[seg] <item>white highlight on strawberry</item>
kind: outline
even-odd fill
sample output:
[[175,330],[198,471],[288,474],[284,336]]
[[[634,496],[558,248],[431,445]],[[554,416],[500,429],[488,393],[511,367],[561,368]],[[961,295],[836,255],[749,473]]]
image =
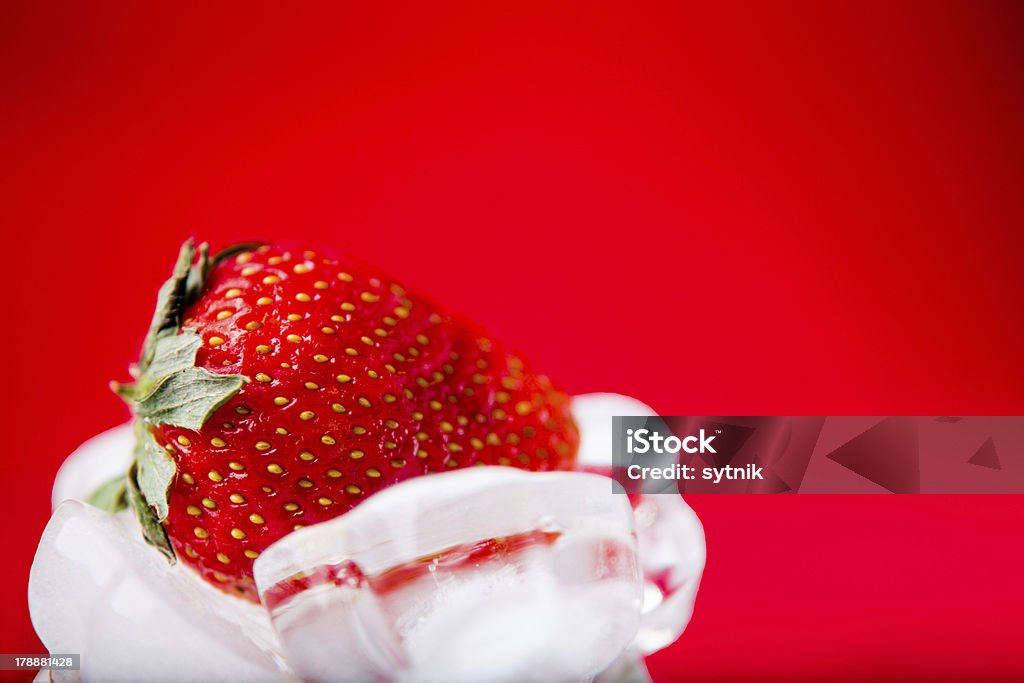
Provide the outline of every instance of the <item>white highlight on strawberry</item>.
[[[82,652],[82,672],[52,672],[54,681],[279,681],[351,681],[370,671],[390,681],[503,681],[582,681],[608,666],[595,682],[645,677],[641,656],[675,641],[689,620],[705,557],[704,535],[695,514],[677,496],[648,496],[630,513],[625,497],[611,495],[611,481],[593,474],[523,472],[499,467],[453,472],[412,480],[375,495],[343,517],[294,533],[266,551],[256,564],[257,580],[263,590],[280,581],[293,568],[357,560],[369,575],[452,546],[531,531],[539,525],[560,534],[555,542],[531,544],[505,562],[486,563],[478,570],[454,571],[448,566],[406,582],[396,591],[321,584],[268,611],[217,591],[182,565],[170,566],[142,540],[137,524],[128,513],[112,515],[81,502],[97,485],[122,471],[131,458],[131,429],[124,427],[105,432],[79,447],[60,470],[53,492],[56,510],[41,539],[30,578],[29,601],[35,629],[51,652]],[[611,416],[652,414],[642,403],[614,394],[574,397],[573,411],[582,433],[581,468],[597,473],[610,465]],[[593,552],[614,539],[623,550],[614,562]],[[644,580],[628,564],[638,561]]]

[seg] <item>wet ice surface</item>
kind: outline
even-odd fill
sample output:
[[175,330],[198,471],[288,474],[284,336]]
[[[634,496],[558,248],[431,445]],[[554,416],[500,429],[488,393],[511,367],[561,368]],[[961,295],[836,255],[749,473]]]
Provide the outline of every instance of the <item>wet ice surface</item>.
[[[83,652],[83,672],[54,672],[54,680],[119,681],[346,681],[583,681],[610,666],[596,681],[645,680],[641,656],[676,640],[689,619],[704,562],[704,538],[699,522],[679,496],[646,496],[631,510],[625,496],[611,495],[611,480],[590,473],[525,473],[500,467],[451,472],[410,481],[379,493],[342,518],[293,533],[267,550],[256,563],[257,581],[271,612],[221,593],[180,565],[172,567],[142,541],[136,522],[126,513],[114,516],[76,501],[117,472],[131,459],[131,430],[119,427],[88,442],[61,468],[54,492],[55,504],[62,500],[40,542],[30,580],[30,606],[36,630],[51,652]],[[610,466],[611,414],[648,415],[651,409],[629,398],[604,394],[574,398],[573,409],[582,431],[581,466],[597,473]]]
[[[256,562],[256,583],[298,674],[309,681],[476,681],[581,680],[602,671],[635,637],[642,597],[630,506],[624,497],[610,495],[607,478],[577,473],[530,473],[496,467],[472,469],[416,479],[375,495],[346,516],[296,532],[266,550]],[[282,598],[274,598],[296,573],[317,577],[311,586]],[[315,633],[333,633],[335,638],[310,638]],[[348,664],[340,671],[336,665],[340,658]]]

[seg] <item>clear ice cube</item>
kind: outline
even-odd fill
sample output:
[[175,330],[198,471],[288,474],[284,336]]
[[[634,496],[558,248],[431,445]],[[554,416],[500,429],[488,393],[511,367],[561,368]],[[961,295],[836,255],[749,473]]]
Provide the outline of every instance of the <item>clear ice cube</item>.
[[608,479],[583,473],[529,473],[490,466],[414,479],[376,494],[344,517],[297,531],[266,550],[255,563],[256,584],[297,674],[309,682],[360,681],[445,682],[476,681],[581,681],[605,669],[636,637],[643,594],[631,510],[626,497],[611,495]]
[[263,609],[217,591],[181,565],[170,566],[161,555],[141,541],[141,530],[127,512],[114,515],[77,501],[66,501],[58,507],[43,533],[30,573],[29,592],[30,612],[36,631],[51,653],[82,653],[80,673],[76,676],[54,671],[54,680],[186,682],[220,680],[285,681],[274,635]]
[[[650,654],[674,642],[683,632],[690,619],[706,558],[706,545],[702,526],[692,510],[678,494],[632,495],[640,561],[644,577],[644,594],[643,615],[634,648],[643,654]],[[632,398],[614,394],[588,394],[572,398],[573,415],[581,431],[579,466],[587,471],[610,476],[612,463],[612,416],[652,416],[656,414],[650,407]]]
[[683,632],[692,615],[696,595],[705,563],[705,542],[702,526],[690,507],[676,494],[641,495],[633,502],[640,560],[644,579],[643,612],[635,646],[643,654],[653,653],[675,642]]

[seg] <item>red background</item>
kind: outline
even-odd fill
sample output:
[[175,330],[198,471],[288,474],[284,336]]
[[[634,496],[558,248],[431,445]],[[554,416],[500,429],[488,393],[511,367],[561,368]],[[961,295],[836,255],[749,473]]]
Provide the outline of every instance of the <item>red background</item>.
[[[432,5],[257,11],[219,3],[4,3],[0,7],[0,200],[4,223],[3,371],[1,652],[42,651],[29,622],[24,593],[33,549],[47,518],[49,485],[61,460],[78,442],[125,419],[126,411],[105,386],[135,357],[154,298],[181,239],[192,233],[219,246],[244,237],[285,237],[352,250],[474,317],[529,355],[573,392],[611,390],[633,395],[669,414],[1017,414],[1024,412],[1021,277],[1024,159],[1021,3],[742,3],[703,9],[670,4]],[[1024,679],[1021,497],[721,496],[691,499],[707,529],[709,561],[694,620],[682,640],[649,661],[656,680]]]

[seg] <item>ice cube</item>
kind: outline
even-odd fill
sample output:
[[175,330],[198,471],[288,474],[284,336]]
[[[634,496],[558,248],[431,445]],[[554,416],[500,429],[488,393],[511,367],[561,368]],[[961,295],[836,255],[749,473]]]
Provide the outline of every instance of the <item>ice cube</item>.
[[631,647],[619,656],[612,664],[593,679],[593,683],[652,683],[642,655]]
[[580,444],[577,458],[580,470],[590,471],[594,468],[610,471],[612,464],[612,451],[613,437],[612,416],[652,416],[656,414],[649,406],[633,398],[613,393],[592,393],[573,397],[571,401],[572,414],[580,431]]
[[626,497],[611,495],[608,479],[584,473],[534,473],[489,466],[414,479],[380,492],[340,518],[300,530],[268,548],[255,563],[256,584],[297,674],[311,682],[373,680],[411,682],[508,681],[580,681],[601,672],[633,641],[638,626],[642,597],[631,510]]
[[61,503],[45,529],[32,566],[29,585],[29,604],[35,630],[51,653],[82,653],[80,678],[55,671],[55,680],[187,682],[216,680],[287,681],[275,636],[263,609],[220,592],[180,565],[170,566],[161,555],[141,541],[141,531],[129,513],[111,514],[74,500]]
[[683,632],[691,617],[706,558],[706,549],[703,528],[697,517],[680,496],[666,493],[640,496],[633,502],[640,561],[644,578],[644,599],[643,614],[635,645],[643,655],[653,653],[676,641]]
[[87,500],[92,492],[111,479],[127,472],[134,458],[134,440],[133,431],[129,423],[105,431],[86,441],[69,456],[58,471],[52,491],[52,504],[54,509],[65,500]]
[[[690,619],[706,558],[705,538],[699,519],[678,494],[665,493],[633,497],[639,555],[644,577],[644,603],[643,616],[635,645],[644,654],[652,653],[674,642],[682,633]],[[648,406],[632,398],[614,394],[588,394],[572,398],[573,415],[581,431],[579,462],[581,469],[610,476],[612,461],[612,416],[648,416],[656,414]]]

